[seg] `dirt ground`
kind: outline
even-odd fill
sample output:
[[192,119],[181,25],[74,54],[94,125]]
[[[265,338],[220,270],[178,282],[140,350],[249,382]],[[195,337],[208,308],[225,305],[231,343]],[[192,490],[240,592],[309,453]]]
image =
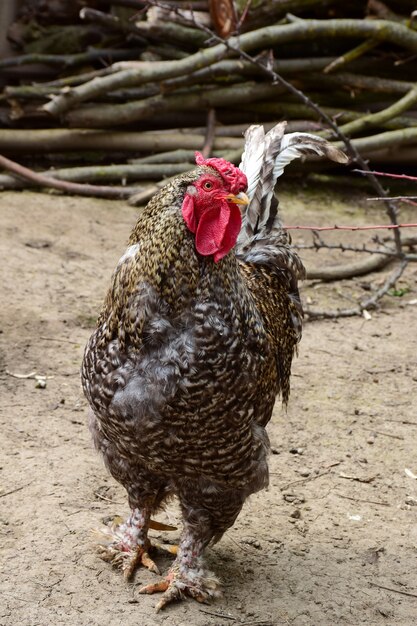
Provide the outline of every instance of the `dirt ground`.
[[[387,296],[380,311],[372,313],[372,319],[355,318],[307,323],[293,372],[292,393],[287,413],[277,404],[269,432],[272,446],[270,488],[249,499],[235,525],[207,555],[210,566],[224,581],[224,596],[209,607],[187,600],[155,615],[156,596],[138,596],[138,587],[155,579],[155,574],[139,570],[133,585],[125,584],[120,574],[98,559],[92,548],[90,529],[128,511],[124,492],[108,475],[92,447],[86,424],[87,405],[80,388],[79,371],[83,348],[93,326],[112,271],[124,248],[137,211],[124,203],[29,193],[0,194],[0,232],[2,299],[0,318],[1,442],[2,453],[0,499],[2,571],[0,625],[152,626],[279,625],[305,626],[366,625],[411,626],[416,623],[417,475],[416,433],[417,347],[417,267],[409,267],[399,284],[407,292],[401,297]],[[369,211],[365,199],[347,193],[332,197],[289,188],[281,194],[287,223],[362,223],[386,220]],[[351,298],[379,286],[385,274],[377,274],[335,284],[308,283],[303,288],[303,299],[316,308],[351,306]],[[327,256],[305,251],[306,265],[339,258],[336,253]],[[32,373],[46,377],[46,389],[34,378],[19,377]],[[163,572],[169,567],[169,557],[155,557]],[[170,509],[158,519],[174,520],[176,509]],[[349,243],[366,240],[358,234],[348,234]],[[164,534],[166,539],[174,542],[178,532]]]

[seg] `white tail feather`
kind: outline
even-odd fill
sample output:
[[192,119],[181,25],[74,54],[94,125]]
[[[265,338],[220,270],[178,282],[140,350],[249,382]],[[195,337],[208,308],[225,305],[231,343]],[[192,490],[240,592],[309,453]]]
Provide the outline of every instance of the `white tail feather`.
[[348,160],[347,156],[340,150],[321,137],[306,133],[300,133],[290,133],[284,136],[282,140],[280,152],[275,162],[274,173],[274,178],[275,182],[282,174],[286,166],[294,160],[303,156],[310,154],[314,154],[318,156],[325,156],[331,160],[340,163],[346,163]]
[[252,125],[245,131],[245,145],[241,160],[239,167],[246,175],[248,180],[248,187],[247,194],[250,200],[251,200],[255,192],[259,179],[264,157],[265,141],[265,135],[263,126],[257,125]]
[[238,241],[238,247],[247,246],[250,239],[254,237],[258,239],[273,232],[277,234],[280,224],[277,215],[277,204],[274,198],[274,190],[277,179],[281,176],[286,166],[296,159],[311,154],[319,156],[324,156],[338,163],[345,163],[349,160],[344,153],[326,140],[320,137],[307,133],[291,133],[284,135],[286,122],[281,122],[275,126],[265,135],[263,127],[258,125],[249,127],[245,134],[245,145],[240,168],[246,175],[248,179],[248,195],[250,202],[243,217],[241,230]]

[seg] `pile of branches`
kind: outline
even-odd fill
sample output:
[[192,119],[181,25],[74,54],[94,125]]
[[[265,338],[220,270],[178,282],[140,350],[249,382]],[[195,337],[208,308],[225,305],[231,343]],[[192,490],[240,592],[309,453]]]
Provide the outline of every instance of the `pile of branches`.
[[[322,135],[347,151],[352,162],[367,178],[350,180],[365,183],[384,203],[393,234],[392,246],[383,243],[376,249],[356,250],[377,255],[378,259],[325,272],[309,272],[311,278],[329,279],[364,274],[397,259],[397,265],[385,284],[371,297],[352,308],[334,312],[310,312],[311,318],[359,314],[371,307],[396,283],[409,262],[417,260],[412,250],[417,238],[401,236],[396,202],[391,200],[375,175],[370,172],[368,161],[384,164],[384,169],[405,169],[417,161],[417,84],[414,77],[417,55],[417,12],[413,0],[354,0],[343,5],[335,0],[134,0],[20,0],[20,12],[13,16],[16,0],[4,0],[0,7],[0,21],[9,20],[8,40],[13,49],[0,60],[0,166],[9,173],[0,174],[0,189],[20,189],[32,185],[51,187],[78,194],[129,199],[132,204],[143,204],[171,177],[193,168],[195,149],[239,163],[243,145],[243,132],[250,123],[263,123],[267,128],[282,119],[288,120],[288,131],[310,131]],[[329,247],[316,234],[313,248]],[[311,171],[335,165],[313,163]],[[0,36],[0,51],[8,45]],[[354,249],[339,245],[341,250]]]
[[[417,25],[412,18],[413,1],[398,0],[384,4],[378,0],[341,3],[330,0],[219,0],[215,1],[62,0],[46,3],[39,0],[25,1],[7,33],[15,51],[0,60],[0,78],[4,86],[0,98],[0,153],[32,163],[29,155],[36,155],[36,165],[54,165],[53,178],[71,182],[116,185],[107,195],[129,196],[141,189],[140,202],[154,192],[154,183],[191,168],[196,148],[237,162],[241,153],[243,130],[251,123],[273,124],[282,118],[290,121],[288,130],[315,131],[343,146],[343,133],[361,156],[376,162],[410,164],[417,159],[417,86],[412,77],[417,55]],[[28,183],[4,174],[0,178],[1,188],[19,188]],[[95,167],[82,164],[94,160]],[[312,109],[309,100],[319,105]]]

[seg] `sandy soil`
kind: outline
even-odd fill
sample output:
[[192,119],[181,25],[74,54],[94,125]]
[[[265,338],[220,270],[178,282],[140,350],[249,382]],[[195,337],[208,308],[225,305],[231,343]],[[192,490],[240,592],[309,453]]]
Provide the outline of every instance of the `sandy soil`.
[[[210,626],[232,624],[313,626],[366,625],[412,626],[416,622],[417,474],[416,438],[417,340],[417,276],[415,267],[410,267],[399,285],[410,289],[402,298],[388,297],[369,321],[357,318],[307,324],[293,372],[293,387],[288,413],[278,404],[269,431],[272,443],[270,488],[250,498],[237,522],[218,545],[208,551],[208,563],[224,581],[224,597],[208,607],[187,600],[155,615],[156,597],[137,595],[138,586],[154,580],[155,574],[140,570],[133,585],[126,585],[119,574],[97,558],[91,546],[90,530],[117,515],[128,513],[123,490],[110,479],[92,448],[86,425],[87,406],[81,392],[78,373],[84,345],[94,323],[114,264],[122,254],[136,211],[123,203],[36,194],[3,193],[0,197],[0,241],[2,264],[2,301],[0,322],[1,436],[2,457],[0,499],[2,569],[0,624],[26,626],[64,625],[101,626],[173,625]],[[376,218],[365,211],[366,201],[349,196],[329,199],[319,194],[287,193],[282,194],[288,223],[368,221]],[[379,274],[331,285],[309,284],[302,291],[311,306],[348,306],[351,298],[379,285],[385,275]],[[15,377],[33,372],[46,377],[46,388],[39,388],[37,379]],[[158,564],[165,572],[170,558],[157,555]],[[318,263],[315,253],[305,252],[307,263]],[[170,510],[159,519],[173,519],[176,510]],[[349,241],[361,241],[359,235],[349,235]],[[165,534],[173,542],[178,532]]]

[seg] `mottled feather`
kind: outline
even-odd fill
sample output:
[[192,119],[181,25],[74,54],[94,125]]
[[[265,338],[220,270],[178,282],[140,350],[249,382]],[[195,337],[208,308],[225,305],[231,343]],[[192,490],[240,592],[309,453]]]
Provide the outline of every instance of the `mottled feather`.
[[210,541],[217,541],[234,522],[248,495],[268,485],[268,438],[265,428],[271,417],[276,397],[280,393],[285,404],[289,399],[291,363],[301,334],[302,311],[297,284],[305,269],[280,224],[273,195],[275,183],[287,163],[314,144],[326,155],[334,154],[322,140],[283,138],[283,123],[265,135],[262,126],[248,129],[242,165],[249,179],[251,203],[243,220],[242,237],[236,248],[215,263],[212,257],[198,254],[194,234],[187,226],[182,211],[186,195],[194,197],[197,185],[208,176],[227,193],[232,191],[228,182],[236,173],[236,194],[245,176],[223,161],[223,174],[210,166],[210,160],[166,185],[140,214],[125,251],[116,268],[96,327],[86,347],[82,369],[83,389],[92,409],[90,427],[94,442],[112,476],[126,488],[131,514],[125,523],[105,530],[100,557],[122,568],[129,577],[138,563],[157,571],[148,554],[150,518],[173,493],[180,499],[184,525],[177,558],[164,582],[143,591],[166,590],[159,607],[188,595],[202,602],[218,595],[219,582],[204,566],[202,553]]

